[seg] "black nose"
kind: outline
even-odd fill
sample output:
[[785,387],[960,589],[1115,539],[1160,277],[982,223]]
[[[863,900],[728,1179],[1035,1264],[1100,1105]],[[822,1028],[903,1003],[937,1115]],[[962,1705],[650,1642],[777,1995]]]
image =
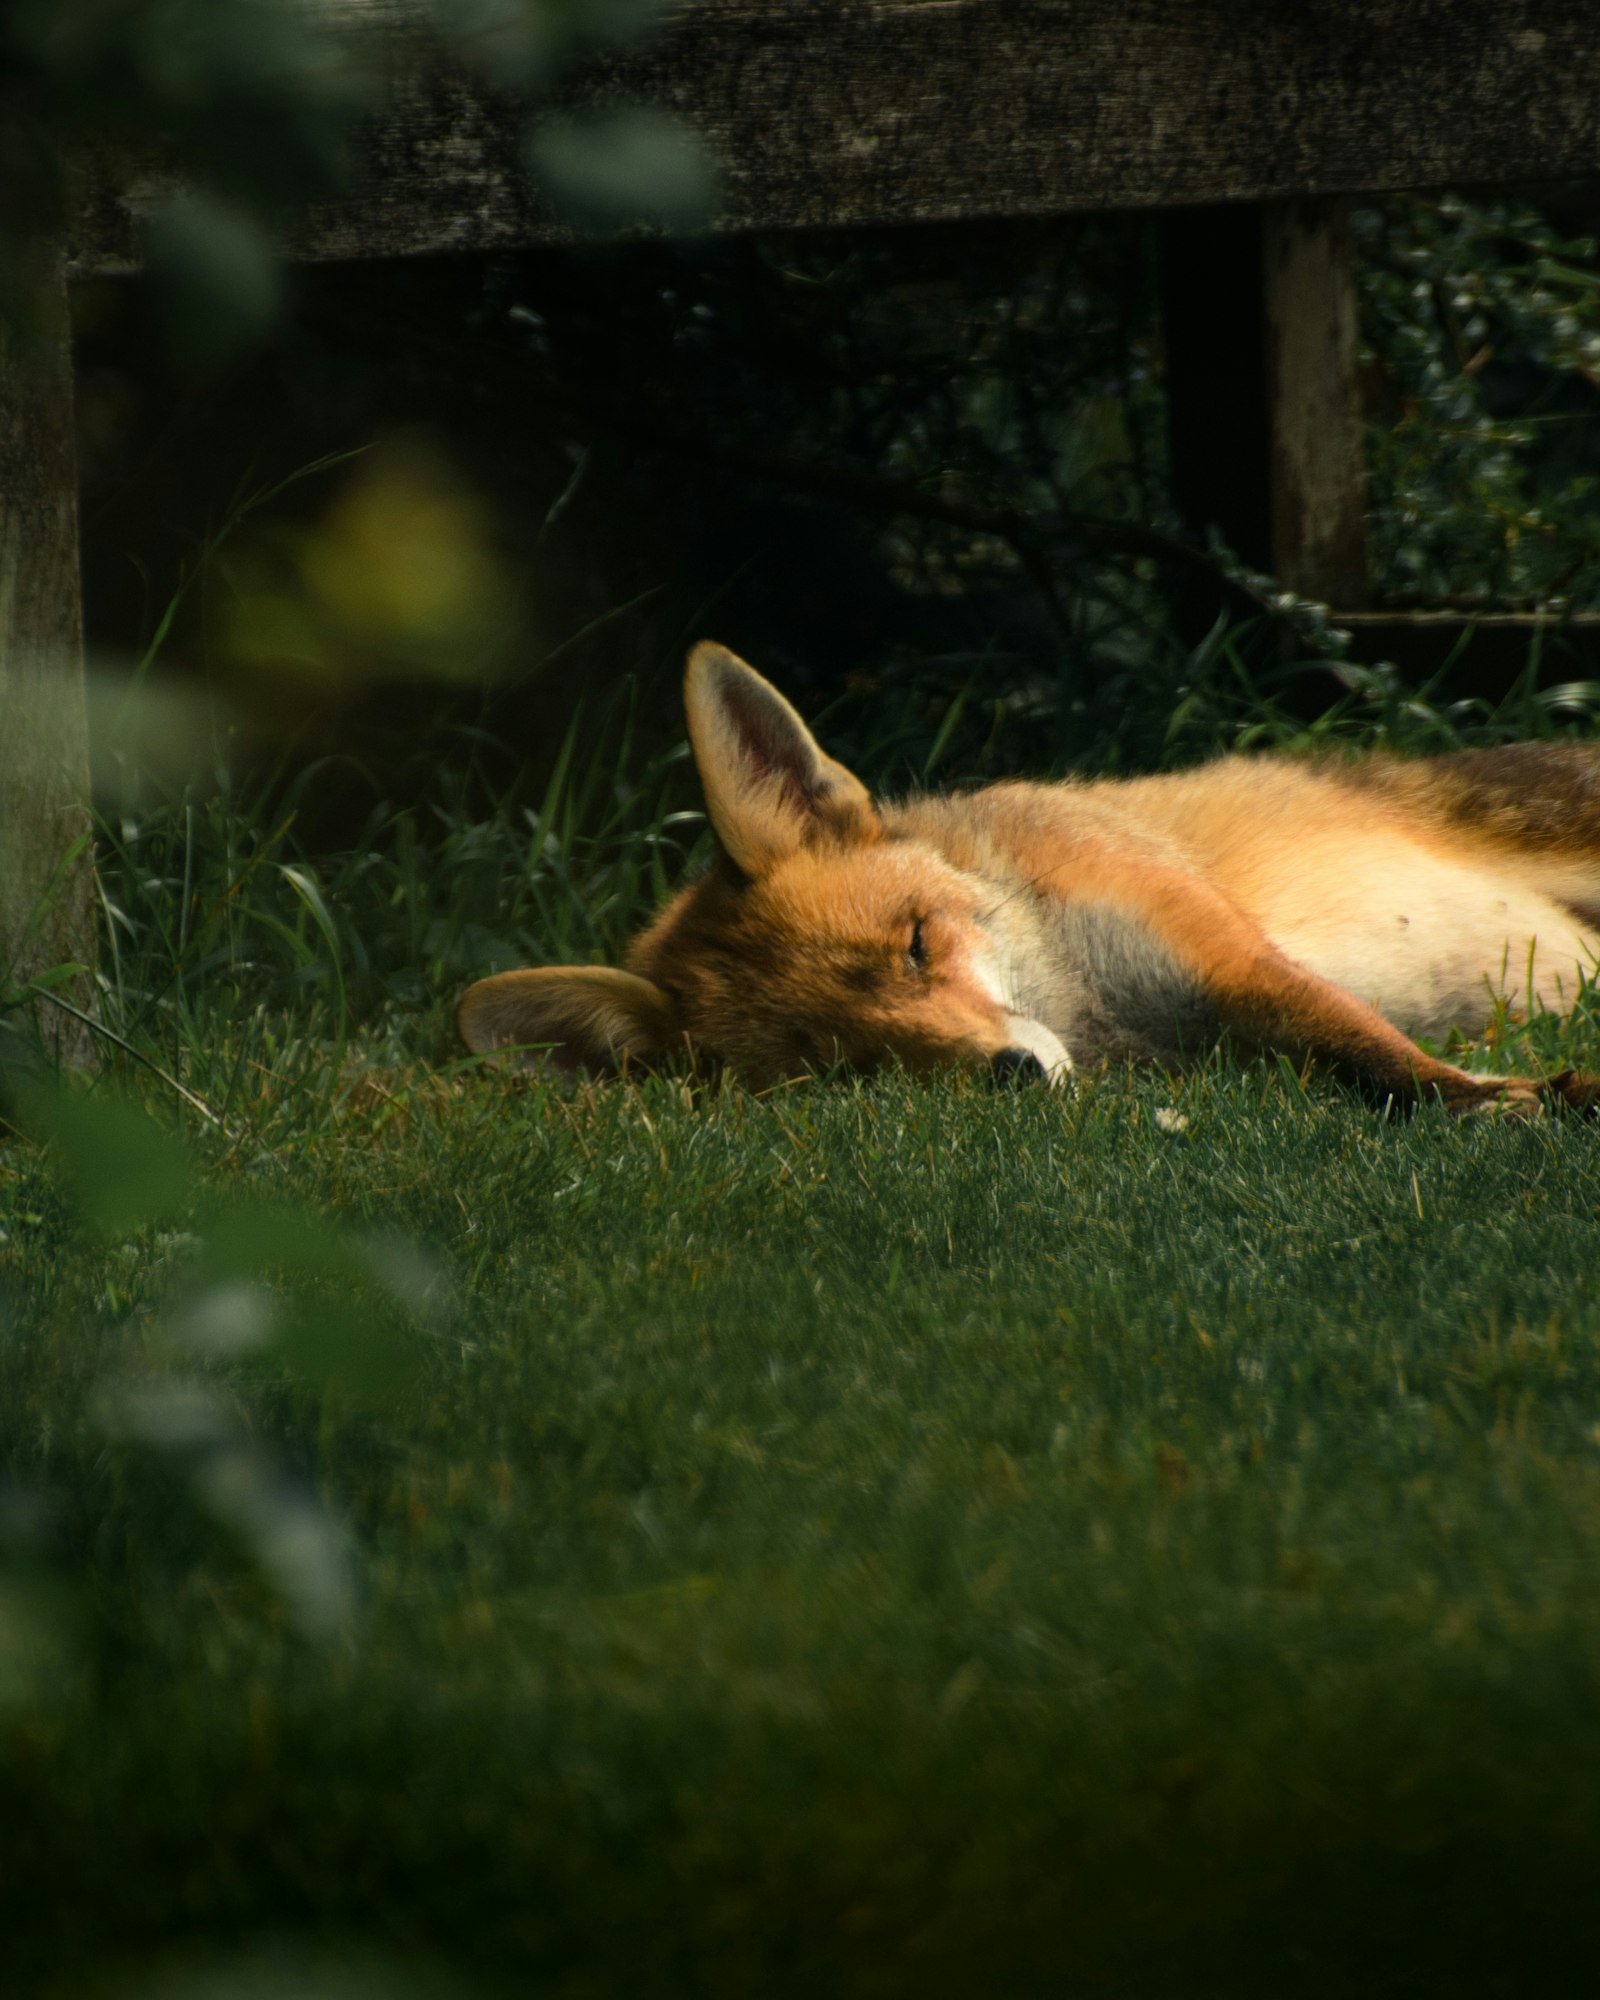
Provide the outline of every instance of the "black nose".
[[1016,1047],[1009,1047],[1002,1050],[992,1058],[990,1069],[991,1078],[995,1083],[1009,1086],[1045,1082],[1047,1078],[1046,1070],[1037,1057],[1028,1050]]

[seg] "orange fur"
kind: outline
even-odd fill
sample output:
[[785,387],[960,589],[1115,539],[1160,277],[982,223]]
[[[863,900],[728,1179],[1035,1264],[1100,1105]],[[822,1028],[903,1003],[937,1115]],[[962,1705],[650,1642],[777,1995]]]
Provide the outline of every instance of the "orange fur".
[[1600,746],[1528,745],[1414,762],[1377,758],[1353,766],[1231,757],[1189,772],[1124,781],[998,785],[974,794],[883,805],[821,749],[785,698],[724,648],[703,644],[691,654],[685,690],[690,733],[720,851],[708,874],[681,891],[633,944],[627,973],[589,967],[513,972],[477,983],[462,999],[457,1021],[472,1049],[542,1050],[564,1064],[600,1069],[691,1050],[761,1083],[841,1059],[863,1069],[891,1059],[919,1072],[950,1064],[1058,1078],[1083,1063],[1129,1057],[1173,1063],[1218,1038],[1318,1060],[1385,1098],[1436,1094],[1454,1106],[1534,1104],[1545,1095],[1593,1109],[1600,1083],[1570,1074],[1543,1080],[1473,1076],[1424,1053],[1412,1038],[1481,1028],[1497,1005],[1566,1007],[1600,956]]

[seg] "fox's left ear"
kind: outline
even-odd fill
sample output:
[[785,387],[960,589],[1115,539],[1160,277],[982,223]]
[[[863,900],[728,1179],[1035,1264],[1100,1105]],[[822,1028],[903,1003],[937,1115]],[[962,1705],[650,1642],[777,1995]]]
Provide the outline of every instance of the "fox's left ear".
[[685,687],[689,732],[713,827],[734,863],[752,877],[821,836],[843,841],[869,840],[880,830],[868,791],[852,773],[824,753],[796,711],[764,678],[722,646],[702,642],[689,656]]
[[619,970],[601,967],[558,967],[514,971],[482,979],[467,990],[457,1007],[456,1024],[462,1039],[475,1054],[515,1049],[523,1067],[547,1059],[563,1070],[614,1071],[629,1057],[647,1064],[671,1054],[676,1043],[672,1007],[666,995],[651,982]]

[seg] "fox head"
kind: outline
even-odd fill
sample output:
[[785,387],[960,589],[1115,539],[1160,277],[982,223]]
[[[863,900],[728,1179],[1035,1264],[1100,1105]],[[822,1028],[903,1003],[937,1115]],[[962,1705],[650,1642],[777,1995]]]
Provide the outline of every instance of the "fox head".
[[707,642],[689,656],[685,690],[689,734],[719,852],[708,872],[678,895],[633,944],[626,969],[557,967],[503,973],[472,985],[457,1009],[458,1031],[476,1053],[505,1049],[591,1072],[658,1063],[682,1052],[728,1066],[752,1083],[772,1082],[840,1061],[867,1070],[895,1060],[916,1073],[951,1064],[986,1069],[1004,1080],[1059,1074],[1071,1065],[1050,1031],[1007,1010],[997,941],[990,927],[993,887],[952,865],[935,847],[884,821],[862,782],[823,751],[794,709],[767,681],[727,650]]

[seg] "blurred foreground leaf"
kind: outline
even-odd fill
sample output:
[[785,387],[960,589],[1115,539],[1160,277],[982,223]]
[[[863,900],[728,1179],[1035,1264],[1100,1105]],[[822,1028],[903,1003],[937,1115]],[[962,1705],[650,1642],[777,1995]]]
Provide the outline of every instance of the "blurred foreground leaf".
[[540,128],[530,141],[530,163],[560,213],[577,228],[608,231],[647,225],[680,233],[693,233],[710,227],[718,193],[712,165],[696,136],[670,113],[635,107],[560,119]]
[[29,1121],[48,1140],[63,1166],[71,1195],[83,1216],[108,1236],[122,1234],[180,1211],[191,1197],[192,1173],[187,1147],[132,1104],[106,1096],[75,1096],[53,1091],[29,1095]]
[[127,1988],[131,2000],[460,2000],[470,1989],[435,1969],[420,1965],[409,1955],[403,1962],[360,1945],[297,1945],[279,1942],[220,1955],[174,1957]]
[[19,1711],[37,1707],[58,1686],[74,1655],[74,1605],[68,1588],[58,1579],[34,1568],[9,1564],[0,1557],[0,1721]]
[[[444,1280],[424,1254],[403,1241],[338,1230],[304,1210],[246,1200],[200,1209],[196,1230],[156,1236],[149,1246],[169,1294],[162,1317],[173,1342],[147,1342],[130,1372],[103,1376],[90,1392],[90,1406],[104,1435],[162,1456],[180,1470],[196,1502],[240,1544],[301,1632],[319,1643],[347,1636],[355,1609],[354,1570],[346,1530],[310,1485],[254,1439],[237,1392],[198,1373],[179,1373],[170,1365],[184,1349],[208,1370],[256,1356],[285,1371],[297,1385],[366,1402],[391,1396],[415,1375],[414,1331],[432,1313]],[[123,1235],[192,1206],[196,1187],[187,1149],[137,1107],[119,1099],[36,1088],[28,1096],[29,1123],[58,1157],[77,1210],[107,1236]],[[28,1700],[58,1672],[52,1664],[63,1645],[50,1579],[25,1549],[31,1567],[0,1561],[0,1708]]]
[[324,1643],[348,1637],[355,1611],[354,1573],[347,1531],[313,1491],[249,1438],[230,1399],[204,1382],[169,1375],[115,1378],[102,1383],[94,1400],[100,1426],[111,1439],[144,1446],[177,1464],[197,1501],[237,1542],[266,1579],[294,1623],[309,1640]]
[[185,1323],[200,1344],[241,1349],[256,1345],[302,1383],[336,1390],[360,1401],[380,1400],[399,1391],[414,1376],[417,1358],[412,1332],[442,1279],[426,1255],[410,1244],[396,1247],[332,1228],[297,1210],[243,1205],[219,1212],[203,1224],[206,1270],[213,1281],[192,1308]]
[[277,317],[281,299],[281,284],[273,248],[262,226],[244,211],[205,194],[184,193],[169,198],[148,220],[145,231],[146,260],[157,286],[172,345],[184,361],[216,364],[265,335]]
[[231,665],[281,692],[285,683],[337,691],[392,677],[467,680],[490,677],[514,620],[511,585],[495,547],[492,522],[481,500],[444,457],[408,441],[391,441],[359,462],[318,521],[310,525],[276,523],[240,541],[223,562],[229,593],[223,637]]
[[46,1561],[50,1509],[38,1495],[0,1483],[0,1722],[11,1713],[37,1708],[59,1690],[78,1650],[81,1605],[73,1585],[51,1571]]

